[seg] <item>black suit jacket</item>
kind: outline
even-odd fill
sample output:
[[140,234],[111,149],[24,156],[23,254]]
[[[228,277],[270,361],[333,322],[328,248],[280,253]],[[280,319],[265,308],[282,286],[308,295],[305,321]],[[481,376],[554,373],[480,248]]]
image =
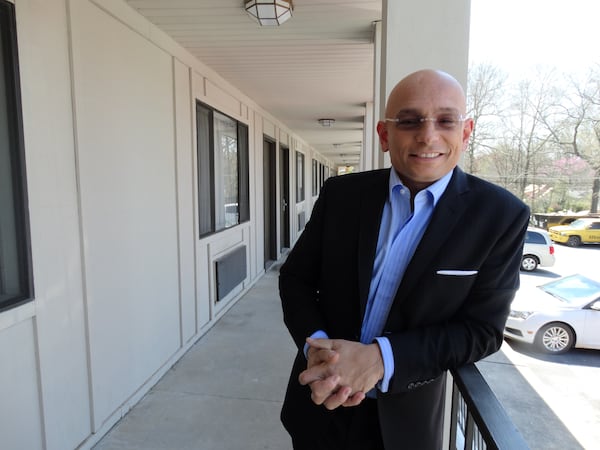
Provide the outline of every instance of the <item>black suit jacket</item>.
[[[396,294],[384,331],[393,346],[395,369],[388,393],[378,393],[378,407],[382,434],[387,449],[436,449],[440,447],[445,371],[480,359],[498,350],[502,342],[504,326],[513,297],[519,285],[519,270],[524,237],[529,217],[528,207],[507,191],[455,168],[451,181],[435,208],[430,223],[407,268]],[[367,301],[383,207],[388,195],[389,169],[384,169],[328,179],[315,205],[310,220],[280,271],[280,290],[285,322],[298,348],[282,412],[282,422],[293,437],[304,436],[312,430],[326,432],[328,425],[341,412],[328,410],[311,402],[309,388],[298,383],[298,374],[307,367],[302,350],[306,339],[317,330],[324,330],[332,338],[358,341]]]

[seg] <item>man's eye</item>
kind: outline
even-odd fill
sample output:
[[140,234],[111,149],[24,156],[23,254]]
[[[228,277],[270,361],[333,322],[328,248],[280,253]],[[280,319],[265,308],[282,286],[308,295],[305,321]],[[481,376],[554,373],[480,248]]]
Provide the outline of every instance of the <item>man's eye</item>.
[[436,122],[439,126],[448,128],[449,127],[453,127],[458,123],[458,119],[454,116],[441,116],[436,119]]
[[410,117],[406,118],[398,118],[397,122],[398,126],[403,127],[412,127],[419,126],[421,122],[420,118],[416,117]]

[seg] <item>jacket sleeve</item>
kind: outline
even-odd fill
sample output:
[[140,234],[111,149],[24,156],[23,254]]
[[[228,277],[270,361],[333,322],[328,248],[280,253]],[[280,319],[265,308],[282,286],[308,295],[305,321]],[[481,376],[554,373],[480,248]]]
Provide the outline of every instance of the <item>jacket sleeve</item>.
[[298,348],[303,348],[306,338],[318,330],[324,330],[331,338],[359,341],[363,309],[366,299],[376,247],[379,224],[389,185],[389,168],[329,178],[324,184],[313,209],[310,220],[288,256],[280,271],[279,285],[285,322]]
[[323,187],[320,195],[313,208],[310,220],[280,269],[279,282],[279,289],[283,312],[284,322],[299,350],[304,346],[306,338],[318,330],[326,330],[326,325],[319,307],[319,279],[321,263],[321,248],[322,230],[326,205],[327,187],[327,182]]

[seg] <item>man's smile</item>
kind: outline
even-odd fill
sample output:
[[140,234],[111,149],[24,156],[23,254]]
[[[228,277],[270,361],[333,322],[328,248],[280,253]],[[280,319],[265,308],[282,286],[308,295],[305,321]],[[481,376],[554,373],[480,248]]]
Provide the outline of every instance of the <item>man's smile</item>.
[[411,156],[417,157],[420,158],[431,159],[436,158],[442,155],[442,153],[436,152],[435,153],[431,152],[433,153],[428,153],[412,154]]

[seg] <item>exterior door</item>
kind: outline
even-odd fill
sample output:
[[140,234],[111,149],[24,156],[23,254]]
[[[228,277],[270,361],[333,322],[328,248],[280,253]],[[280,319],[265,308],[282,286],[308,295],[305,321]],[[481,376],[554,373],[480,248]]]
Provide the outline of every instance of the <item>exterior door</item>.
[[290,248],[290,218],[289,195],[289,189],[290,185],[289,178],[289,149],[285,147],[281,147],[280,152],[280,204],[281,210],[280,233],[280,246],[282,250],[285,249]]
[[277,259],[277,230],[276,189],[276,147],[274,142],[265,138],[263,142],[263,156],[264,210],[264,266],[267,270]]

